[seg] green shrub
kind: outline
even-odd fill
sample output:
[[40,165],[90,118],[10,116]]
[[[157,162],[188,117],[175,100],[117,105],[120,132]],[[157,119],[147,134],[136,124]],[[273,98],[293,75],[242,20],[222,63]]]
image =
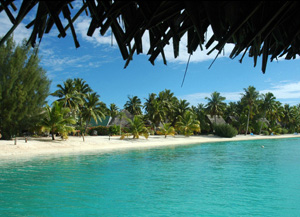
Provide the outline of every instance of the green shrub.
[[269,132],[266,130],[265,130],[261,132],[263,133],[261,134],[265,135],[269,135]]
[[[267,129],[267,125],[264,121],[262,124],[262,121],[257,121],[259,122],[255,122],[253,125],[253,131],[251,131],[255,134],[259,134],[260,130],[260,127],[262,130],[262,131]],[[262,129],[261,127],[262,126]]]
[[126,133],[125,134],[130,132],[129,128],[127,127],[123,127],[122,129],[122,133]]
[[225,124],[221,124],[219,125],[215,125],[215,134],[221,137],[224,137],[231,138],[237,135],[238,131],[233,127],[231,125]]
[[91,133],[95,130],[97,131],[97,135],[109,135],[109,128],[104,126],[98,126],[96,127],[92,127],[88,130],[88,134],[91,135],[93,134]]
[[288,129],[282,128],[282,129],[281,133],[284,134],[288,134],[289,133]]
[[109,128],[107,127],[102,126],[98,126],[96,130],[97,130],[98,135],[109,135]]
[[109,134],[112,135],[119,135],[120,133],[120,126],[114,125],[112,126],[110,126],[109,129]]
[[150,135],[155,135],[156,133],[152,127],[147,127],[147,129]]
[[282,132],[282,128],[280,126],[276,126],[271,129],[268,130],[273,133],[275,135],[280,135]]

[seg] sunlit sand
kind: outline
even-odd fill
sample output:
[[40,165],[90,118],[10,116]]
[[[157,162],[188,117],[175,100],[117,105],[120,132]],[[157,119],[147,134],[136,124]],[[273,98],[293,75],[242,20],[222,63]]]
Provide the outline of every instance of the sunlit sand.
[[288,134],[287,135],[271,136],[263,136],[253,135],[255,136],[247,135],[238,135],[233,138],[221,138],[213,135],[191,136],[190,137],[178,136],[173,137],[169,135],[166,139],[164,136],[150,136],[147,140],[143,137],[136,139],[126,138],[121,141],[119,136],[107,137],[109,136],[89,136],[85,137],[85,142],[79,137],[71,136],[68,140],[64,141],[57,137],[55,141],[52,141],[50,137],[38,138],[28,138],[27,144],[24,138],[18,138],[17,145],[14,145],[14,140],[7,141],[3,140],[0,141],[0,159],[10,159],[27,158],[40,156],[63,155],[85,154],[94,153],[103,153],[113,151],[119,151],[133,149],[135,150],[142,149],[171,146],[178,146],[183,145],[216,142],[249,140],[268,139],[295,138],[300,136],[300,135]]

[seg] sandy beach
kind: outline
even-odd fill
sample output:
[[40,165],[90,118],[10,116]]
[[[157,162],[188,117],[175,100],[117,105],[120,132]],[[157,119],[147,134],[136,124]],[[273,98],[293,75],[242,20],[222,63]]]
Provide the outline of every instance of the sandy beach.
[[238,135],[233,138],[221,138],[213,135],[193,136],[189,137],[179,136],[173,137],[169,136],[165,139],[164,136],[151,136],[146,140],[143,136],[139,139],[131,139],[131,138],[120,140],[119,136],[110,137],[106,136],[87,136],[84,143],[81,137],[70,136],[68,140],[64,141],[57,137],[55,141],[52,141],[50,137],[38,138],[29,138],[26,144],[24,138],[18,138],[17,145],[14,145],[14,140],[0,140],[0,160],[10,159],[10,160],[43,156],[71,155],[78,154],[103,153],[112,151],[133,150],[172,146],[176,146],[192,144],[197,144],[215,142],[235,141],[252,140],[271,139],[294,138],[300,137],[300,135],[288,134],[289,135],[270,136],[246,135]]

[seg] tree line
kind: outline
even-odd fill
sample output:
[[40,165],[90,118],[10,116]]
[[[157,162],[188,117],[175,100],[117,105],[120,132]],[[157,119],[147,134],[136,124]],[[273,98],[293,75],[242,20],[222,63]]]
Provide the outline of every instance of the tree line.
[[49,94],[50,80],[47,78],[46,71],[39,66],[40,60],[38,56],[38,50],[29,48],[26,41],[23,41],[19,46],[15,44],[11,36],[6,42],[6,43],[0,46],[0,136],[4,139],[8,139],[21,134],[23,130],[34,131],[36,128],[43,115],[46,99]]
[[[247,135],[249,133],[270,135],[268,134],[294,133],[299,131],[300,123],[300,105],[292,106],[280,103],[272,93],[260,94],[253,85],[245,88],[239,101],[226,103],[226,99],[218,92],[214,92],[206,98],[207,104],[200,103],[196,106],[192,105],[186,100],[178,99],[171,90],[166,89],[157,93],[150,93],[143,104],[138,96],[129,96],[123,108],[119,108],[113,103],[107,106],[104,102],[100,101],[100,96],[81,78],[68,79],[61,84],[57,85],[57,90],[50,94],[58,98],[50,105],[46,105],[46,99],[49,95],[50,80],[46,77],[46,73],[39,65],[38,51],[27,48],[25,40],[21,45],[16,46],[11,37],[0,49],[0,130],[3,139],[9,139],[15,136],[21,136],[25,133],[29,133],[46,131],[51,132],[53,140],[54,134],[58,133],[65,139],[74,129],[82,133],[83,140],[88,131],[91,120],[97,122],[102,120],[107,116],[114,118],[126,118],[122,110],[126,109],[135,118],[127,119],[128,125],[127,129],[120,129],[114,130],[124,137],[124,133],[131,133],[135,139],[142,135],[146,136],[150,133],[166,135],[184,134],[185,136],[202,133],[218,133],[223,130],[225,137],[227,131],[231,131],[230,136],[238,133]],[[220,128],[217,122],[217,117],[222,117],[229,123]],[[214,120],[212,124],[207,116],[211,116]]]
[[[91,120],[100,121],[107,116],[115,118],[124,115],[120,110],[125,109],[135,117],[127,123],[134,138],[147,134],[151,131],[158,134],[169,135],[179,134],[190,135],[202,133],[214,133],[218,124],[217,117],[223,117],[229,124],[226,125],[235,129],[237,133],[248,135],[250,133],[270,135],[270,134],[293,133],[299,131],[300,121],[300,106],[282,105],[271,92],[260,94],[258,90],[252,86],[245,88],[240,100],[236,102],[225,103],[226,98],[222,96],[219,92],[214,92],[208,97],[206,97],[207,103],[195,106],[191,106],[187,100],[178,99],[171,90],[166,89],[158,93],[150,93],[143,104],[138,96],[129,96],[123,108],[119,108],[113,103],[108,106],[104,103],[100,101],[99,95],[92,91],[88,84],[80,78],[66,80],[62,85],[57,85],[58,90],[50,95],[58,97],[54,105],[59,104],[64,108],[67,108],[69,112],[76,121],[77,129],[82,129],[83,135],[87,134],[87,129]],[[209,123],[208,116],[214,117],[213,123]]]

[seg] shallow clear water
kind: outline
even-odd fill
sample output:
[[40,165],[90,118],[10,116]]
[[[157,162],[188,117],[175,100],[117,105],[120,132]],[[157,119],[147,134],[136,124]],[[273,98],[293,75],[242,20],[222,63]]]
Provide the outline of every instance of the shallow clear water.
[[0,163],[0,216],[300,216],[300,139],[287,139],[283,140],[272,140],[214,143],[181,147],[110,153],[98,155],[86,155],[50,158],[40,158],[25,162]]

